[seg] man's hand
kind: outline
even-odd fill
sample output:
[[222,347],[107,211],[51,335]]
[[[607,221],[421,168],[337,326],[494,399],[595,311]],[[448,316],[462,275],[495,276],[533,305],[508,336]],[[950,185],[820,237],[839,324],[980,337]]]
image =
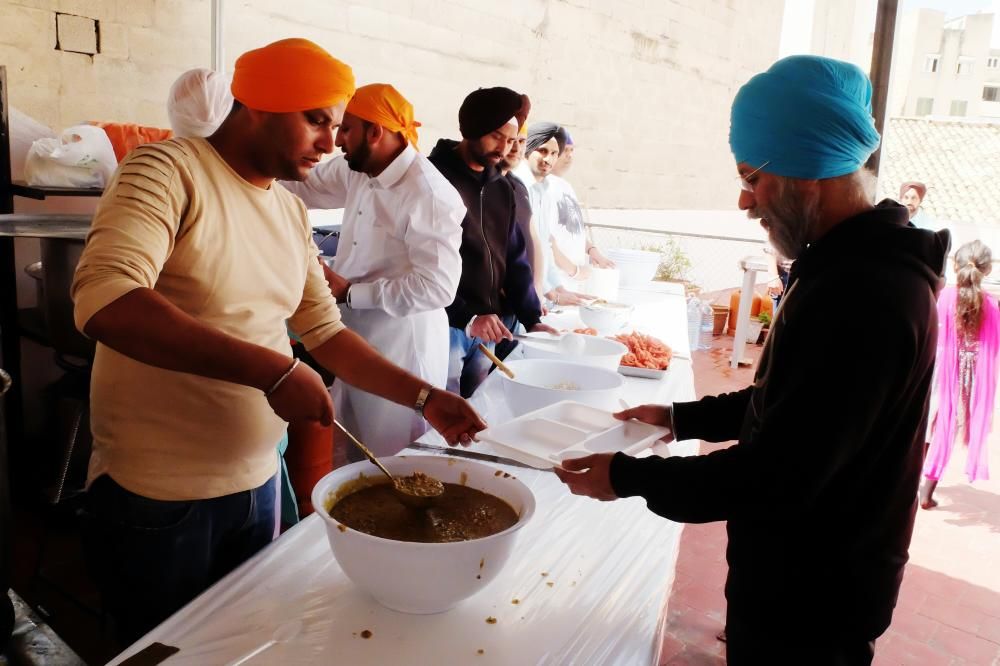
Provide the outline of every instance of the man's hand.
[[504,339],[512,340],[513,336],[497,315],[492,314],[477,316],[470,328],[471,337],[478,338],[487,342],[498,342]]
[[595,300],[595,297],[589,295],[571,291],[561,286],[552,290],[544,296],[557,305],[567,305],[571,306],[584,304],[589,302]]
[[334,410],[332,401],[326,386],[318,373],[301,362],[295,369],[267,399],[269,404],[277,415],[287,422],[310,421],[317,421],[325,427],[332,424]]
[[424,417],[444,438],[449,445],[461,444],[466,446],[475,440],[475,434],[487,427],[480,415],[471,406],[468,402],[459,396],[444,390],[434,389],[430,393],[424,406]]
[[626,420],[634,419],[651,425],[660,426],[668,428],[670,432],[659,440],[668,443],[674,441],[674,428],[672,420],[672,410],[669,406],[647,404],[641,406],[625,410],[614,414],[615,419]]
[[530,332],[542,332],[556,335],[560,334],[558,330],[546,324],[540,322],[532,327],[531,326]]
[[591,246],[587,253],[591,264],[599,268],[614,268],[616,267],[615,263],[603,255],[599,249],[595,246]]
[[321,258],[319,260],[323,268],[325,277],[332,293],[338,303],[345,303],[348,290],[351,284],[347,279],[333,271]]
[[608,501],[618,499],[612,487],[610,479],[610,464],[614,454],[608,453],[602,453],[563,461],[562,467],[555,467],[554,472],[569,488],[573,494],[586,496],[603,501]]

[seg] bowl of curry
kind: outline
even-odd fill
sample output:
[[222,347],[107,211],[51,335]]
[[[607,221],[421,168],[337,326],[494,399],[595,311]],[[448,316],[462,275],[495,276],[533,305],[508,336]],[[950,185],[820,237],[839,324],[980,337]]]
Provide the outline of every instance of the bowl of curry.
[[441,480],[446,491],[427,508],[418,510],[400,503],[387,478],[367,460],[337,469],[319,480],[312,493],[313,506],[324,521],[332,553],[347,577],[386,607],[406,613],[425,614],[444,612],[484,588],[498,575],[510,557],[520,528],[531,519],[536,505],[532,492],[521,480],[495,467],[469,460],[436,456],[397,456],[380,459],[394,476],[410,476],[418,472]]

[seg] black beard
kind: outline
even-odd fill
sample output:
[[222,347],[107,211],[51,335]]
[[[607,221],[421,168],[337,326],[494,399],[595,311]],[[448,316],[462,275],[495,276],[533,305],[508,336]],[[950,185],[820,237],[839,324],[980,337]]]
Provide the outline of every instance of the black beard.
[[345,155],[347,163],[350,169],[357,172],[364,173],[370,158],[371,152],[371,148],[366,142],[362,142],[358,148]]

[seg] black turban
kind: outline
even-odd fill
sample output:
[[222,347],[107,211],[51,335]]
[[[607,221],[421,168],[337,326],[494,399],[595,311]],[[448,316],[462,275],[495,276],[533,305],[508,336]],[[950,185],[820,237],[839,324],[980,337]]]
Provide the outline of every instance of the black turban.
[[524,124],[530,110],[530,102],[527,96],[504,87],[495,87],[491,88],[481,88],[469,94],[463,102],[459,110],[459,125],[462,136],[467,139],[477,139],[500,128],[514,118],[518,124],[518,129]]
[[565,129],[560,126],[553,123],[545,122],[532,124],[528,129],[528,135],[526,145],[526,156],[553,138],[557,140],[560,153],[564,150],[567,141],[568,135]]

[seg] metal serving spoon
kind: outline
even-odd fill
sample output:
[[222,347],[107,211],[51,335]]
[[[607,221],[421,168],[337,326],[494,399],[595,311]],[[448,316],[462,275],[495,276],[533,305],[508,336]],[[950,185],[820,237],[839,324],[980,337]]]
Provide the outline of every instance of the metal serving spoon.
[[444,485],[440,480],[424,475],[426,483],[418,484],[411,481],[414,477],[396,477],[377,459],[371,451],[338,421],[334,419],[333,423],[362,451],[364,455],[386,475],[392,482],[394,493],[401,503],[411,508],[418,509],[424,509],[430,506],[436,498],[444,493]]

